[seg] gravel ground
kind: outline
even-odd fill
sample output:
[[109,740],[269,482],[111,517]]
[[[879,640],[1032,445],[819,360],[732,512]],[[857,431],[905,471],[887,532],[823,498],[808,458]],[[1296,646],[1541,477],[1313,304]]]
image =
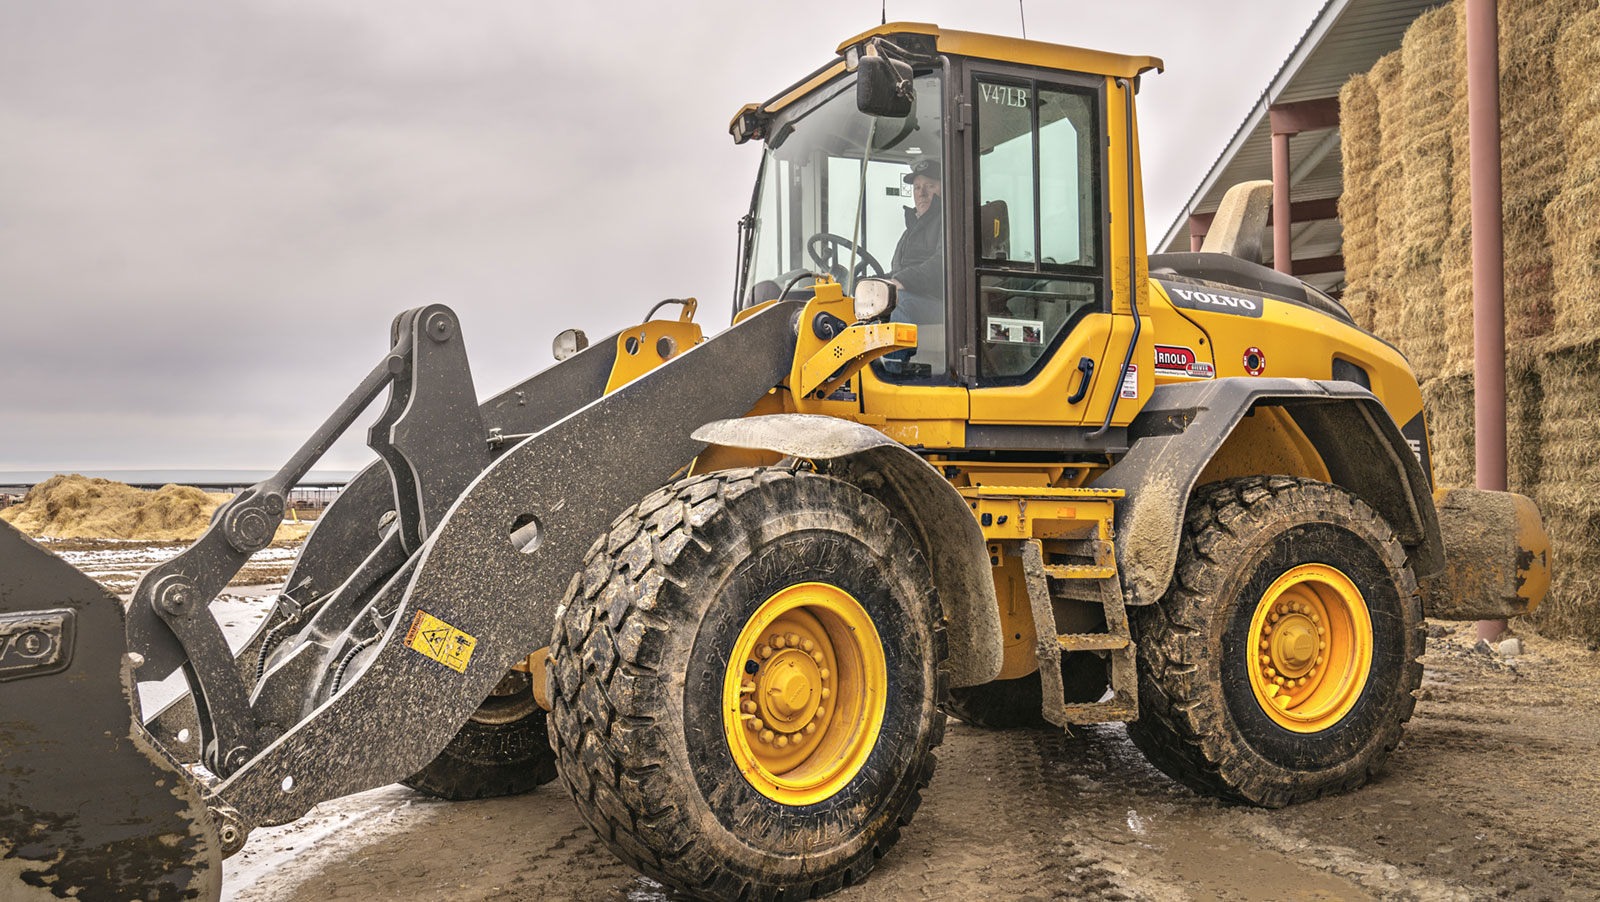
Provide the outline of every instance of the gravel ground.
[[[1378,780],[1358,792],[1274,812],[1227,805],[1190,794],[1148,766],[1118,725],[1091,726],[1069,735],[1042,731],[990,732],[953,722],[917,820],[867,881],[832,898],[876,902],[933,899],[1241,900],[1592,900],[1600,897],[1600,654],[1585,646],[1527,635],[1524,653],[1511,658],[1471,650],[1471,624],[1433,623],[1421,700],[1405,739]],[[225,863],[225,898],[237,902],[309,902],[314,899],[659,901],[675,897],[620,863],[595,839],[555,784],[523,797],[469,803],[439,803],[393,785],[324,804],[295,824],[255,831],[244,851]],[[62,548],[81,566],[120,576],[176,552],[154,547],[143,560],[129,548]],[[266,603],[242,589],[228,621],[242,629]],[[287,573],[288,556],[268,555],[251,577]]]

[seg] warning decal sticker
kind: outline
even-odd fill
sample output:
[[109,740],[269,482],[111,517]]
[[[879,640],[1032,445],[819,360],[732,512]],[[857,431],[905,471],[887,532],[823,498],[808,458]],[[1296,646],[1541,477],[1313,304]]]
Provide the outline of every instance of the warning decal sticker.
[[1126,367],[1120,389],[1120,399],[1138,399],[1138,365],[1131,364]]
[[414,617],[406,637],[405,644],[414,650],[459,672],[464,673],[476,644],[475,638],[419,609]]

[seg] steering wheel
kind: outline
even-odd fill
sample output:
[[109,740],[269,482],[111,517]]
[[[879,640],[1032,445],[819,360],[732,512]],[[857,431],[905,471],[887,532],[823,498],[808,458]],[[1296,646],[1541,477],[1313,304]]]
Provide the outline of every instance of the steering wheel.
[[[813,261],[820,267],[825,268],[839,283],[847,282],[846,275],[853,275],[851,282],[870,276],[883,276],[886,271],[879,261],[864,248],[858,246],[849,239],[832,233],[818,232],[806,240],[806,250]],[[854,252],[857,257],[854,274],[848,274],[840,258],[850,251]]]

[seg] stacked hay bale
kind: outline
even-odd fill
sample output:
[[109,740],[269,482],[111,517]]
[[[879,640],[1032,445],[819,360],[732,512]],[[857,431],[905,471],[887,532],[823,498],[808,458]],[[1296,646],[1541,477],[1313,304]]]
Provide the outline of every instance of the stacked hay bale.
[[1451,225],[1452,155],[1450,113],[1454,104],[1453,88],[1459,80],[1453,47],[1457,21],[1454,8],[1442,7],[1421,15],[1404,35],[1400,55],[1398,143],[1404,191],[1394,192],[1401,207],[1401,229],[1388,233],[1401,252],[1390,306],[1399,309],[1398,333],[1394,340],[1417,371],[1438,374],[1445,361],[1445,297],[1441,287],[1441,260]]
[[1373,326],[1372,280],[1376,271],[1378,251],[1377,198],[1373,188],[1374,175],[1380,156],[1378,97],[1371,79],[1364,72],[1351,78],[1340,92],[1341,148],[1344,190],[1339,203],[1339,214],[1344,233],[1343,252],[1348,286],[1341,301],[1361,328],[1371,330]]
[[1560,90],[1560,105],[1553,106],[1564,142],[1564,166],[1550,181],[1558,190],[1544,210],[1553,240],[1552,336],[1536,363],[1546,398],[1540,433],[1543,446],[1543,478],[1537,497],[1551,535],[1556,564],[1550,599],[1537,615],[1541,630],[1600,637],[1600,497],[1600,418],[1594,406],[1600,395],[1600,244],[1600,10],[1591,9],[1565,23],[1552,56]]
[[[1589,501],[1600,482],[1600,421],[1589,399],[1600,397],[1600,0],[1520,0],[1500,5],[1502,153],[1507,346],[1508,487],[1538,499],[1556,548],[1552,596],[1535,621],[1550,631],[1600,637],[1600,501]],[[1438,486],[1471,485],[1475,478],[1470,173],[1466,80],[1464,3],[1458,0],[1417,18],[1398,50],[1340,92],[1346,175],[1341,206],[1347,257],[1347,301],[1361,322],[1405,353],[1422,384]]]

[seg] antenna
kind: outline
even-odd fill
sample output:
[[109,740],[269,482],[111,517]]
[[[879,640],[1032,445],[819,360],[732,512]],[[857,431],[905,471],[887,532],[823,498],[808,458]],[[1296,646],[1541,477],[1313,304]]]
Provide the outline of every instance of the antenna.
[[882,0],[881,7],[881,17],[880,24],[886,25],[886,0]]
[[1026,40],[1026,25],[1024,4],[1024,0],[1018,0],[1019,6],[1019,17],[1021,21],[1022,38]]

